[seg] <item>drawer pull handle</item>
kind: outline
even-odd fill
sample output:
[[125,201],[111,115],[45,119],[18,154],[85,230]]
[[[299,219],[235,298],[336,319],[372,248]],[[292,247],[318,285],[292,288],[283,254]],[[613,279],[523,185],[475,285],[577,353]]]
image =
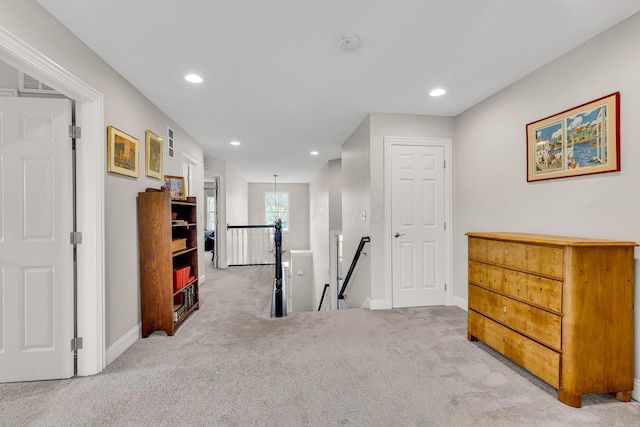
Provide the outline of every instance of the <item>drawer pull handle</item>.
[[503,306],[503,312],[506,313],[507,311],[507,307],[505,306]]

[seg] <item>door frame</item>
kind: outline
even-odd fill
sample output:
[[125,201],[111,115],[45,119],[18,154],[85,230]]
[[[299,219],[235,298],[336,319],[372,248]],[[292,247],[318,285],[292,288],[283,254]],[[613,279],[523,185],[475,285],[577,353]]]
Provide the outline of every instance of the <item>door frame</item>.
[[446,305],[452,305],[453,297],[453,273],[452,268],[453,252],[451,243],[453,234],[452,210],[452,141],[448,138],[393,137],[392,137],[384,137],[384,210],[385,214],[384,227],[385,287],[385,306],[389,309],[393,308],[393,284],[392,249],[393,245],[392,236],[392,209],[391,202],[392,184],[391,180],[392,174],[391,149],[393,145],[404,145],[440,147],[444,148],[444,158],[446,166],[444,170],[445,216],[446,225],[445,236],[445,261],[444,269],[446,288]]
[[[204,192],[203,203],[205,210],[204,224],[208,224],[208,202],[209,192],[213,192],[215,201],[215,213],[214,236],[214,256],[212,261],[207,261],[205,256],[205,262],[214,262],[214,268],[218,268],[219,257],[218,253],[219,221],[219,177],[215,176],[213,180],[205,180],[204,185]],[[213,184],[213,188],[207,187],[207,184]]]
[[83,348],[78,353],[78,376],[84,376],[96,374],[104,369],[106,359],[104,294],[105,290],[104,255],[104,193],[105,137],[103,95],[65,69],[0,25],[0,59],[15,68],[28,74],[52,87],[76,102],[76,125],[82,127],[82,137],[77,145],[77,216],[78,230],[83,233],[83,243],[79,245],[77,253],[78,309],[76,314],[78,321],[78,336],[83,337]]

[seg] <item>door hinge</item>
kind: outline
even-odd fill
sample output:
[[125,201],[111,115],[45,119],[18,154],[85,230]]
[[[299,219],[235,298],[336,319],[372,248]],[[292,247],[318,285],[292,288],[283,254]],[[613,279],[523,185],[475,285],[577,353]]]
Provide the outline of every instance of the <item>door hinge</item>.
[[444,230],[448,229],[447,228],[447,224],[445,220],[444,225]]
[[447,283],[445,283],[444,286],[444,290],[447,291]]
[[79,350],[83,348],[83,338],[81,337],[76,337],[71,339],[71,351],[75,351]]
[[81,244],[82,242],[82,232],[71,232],[70,235],[70,244],[75,245]]
[[75,139],[80,139],[81,137],[81,127],[72,125],[69,125],[69,137]]
[[445,170],[446,168],[446,160],[443,160],[443,166]]

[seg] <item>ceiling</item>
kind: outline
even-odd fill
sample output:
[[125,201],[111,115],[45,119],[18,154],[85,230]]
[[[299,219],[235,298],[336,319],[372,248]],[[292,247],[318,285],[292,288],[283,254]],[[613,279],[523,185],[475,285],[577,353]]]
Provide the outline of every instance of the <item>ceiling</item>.
[[[342,144],[369,112],[455,116],[552,60],[640,10],[640,0],[316,0],[36,0],[164,112],[204,146],[205,155],[226,159],[248,182],[272,182],[275,173],[279,182],[309,182],[328,160],[339,158]],[[356,34],[362,43],[358,49],[344,51],[338,42],[344,34]],[[205,81],[198,86],[183,80],[187,73],[198,73]],[[427,95],[436,86],[446,88],[446,95],[436,98]],[[239,146],[229,145],[234,140],[241,142]],[[320,155],[309,155],[315,149]]]

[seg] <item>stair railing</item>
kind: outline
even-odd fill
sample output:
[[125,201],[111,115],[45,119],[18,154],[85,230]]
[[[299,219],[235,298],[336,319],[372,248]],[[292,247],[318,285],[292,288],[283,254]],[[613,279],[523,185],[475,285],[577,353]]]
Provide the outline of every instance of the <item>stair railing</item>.
[[322,306],[323,302],[324,299],[328,289],[329,289],[330,284],[329,286],[328,282],[327,284],[325,284],[322,294],[322,296],[318,307],[318,311],[321,311]]
[[275,245],[275,269],[274,288],[273,292],[271,317],[286,317],[287,315],[285,282],[283,273],[281,244],[282,242],[282,224],[279,218],[275,223],[274,241]]
[[274,263],[272,254],[273,250],[273,235],[274,224],[268,225],[227,225],[227,242],[229,242],[229,248],[227,253],[229,266],[260,265],[269,265]]
[[359,259],[365,244],[365,243],[370,242],[370,237],[362,237],[353,259],[346,277],[345,278],[341,288],[338,295],[338,299],[339,307],[341,306],[340,302],[345,298],[344,294],[350,279]]

